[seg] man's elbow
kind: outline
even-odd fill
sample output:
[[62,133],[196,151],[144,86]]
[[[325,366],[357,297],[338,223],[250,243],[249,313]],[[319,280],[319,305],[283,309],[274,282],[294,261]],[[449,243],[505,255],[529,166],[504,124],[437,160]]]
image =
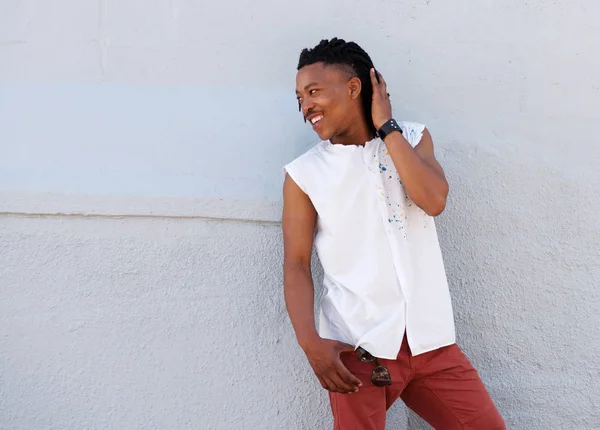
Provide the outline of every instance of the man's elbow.
[[434,207],[433,205],[429,208],[426,210],[424,210],[426,214],[432,217],[435,217],[439,215],[444,211],[445,207],[445,202],[442,204],[436,204]]
[[311,274],[311,260],[310,256],[300,258],[299,257],[289,258],[285,257],[283,267],[284,273],[284,277],[287,275],[292,275],[301,272]]
[[432,196],[428,199],[427,204],[420,208],[427,214],[432,217],[435,217],[439,215],[445,210],[447,200],[448,190],[443,190],[443,191]]

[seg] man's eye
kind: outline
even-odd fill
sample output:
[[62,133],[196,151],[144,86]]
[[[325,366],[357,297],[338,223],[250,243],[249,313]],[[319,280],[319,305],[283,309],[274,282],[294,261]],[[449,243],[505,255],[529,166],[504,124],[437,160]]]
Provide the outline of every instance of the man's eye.
[[312,95],[319,90],[315,89],[313,89],[309,91],[309,94]]

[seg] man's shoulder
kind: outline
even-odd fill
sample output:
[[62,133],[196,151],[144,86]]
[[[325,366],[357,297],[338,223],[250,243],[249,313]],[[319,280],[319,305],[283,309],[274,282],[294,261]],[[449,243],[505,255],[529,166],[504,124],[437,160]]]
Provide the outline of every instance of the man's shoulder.
[[421,130],[421,131],[426,128],[425,124],[419,123],[419,122],[403,120],[404,121],[398,121],[398,123],[400,127],[409,131],[412,130]]
[[298,164],[303,164],[309,162],[316,157],[323,153],[325,146],[324,142],[319,142],[291,161],[287,165]]
[[408,121],[397,121],[400,127],[405,138],[413,147],[417,145],[420,141],[423,135],[423,133],[426,127],[424,124],[416,122]]
[[311,182],[309,170],[310,166],[319,155],[323,153],[325,147],[324,142],[319,142],[299,156],[294,159],[283,167],[283,175],[289,175],[300,188],[307,194],[309,194],[308,186]]

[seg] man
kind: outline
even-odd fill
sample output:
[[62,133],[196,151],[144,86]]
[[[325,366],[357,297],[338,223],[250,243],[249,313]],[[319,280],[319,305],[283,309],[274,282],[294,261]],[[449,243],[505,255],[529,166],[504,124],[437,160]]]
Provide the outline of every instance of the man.
[[[321,385],[329,391],[335,429],[384,430],[387,410],[398,398],[437,429],[505,429],[504,422],[474,368],[456,344],[451,300],[433,218],[444,210],[449,187],[443,171],[435,158],[431,135],[422,124],[395,121],[383,76],[376,71],[368,54],[355,43],[333,38],[301,52],[296,80],[296,93],[302,115],[322,141],[285,167],[283,223],[284,245],[284,290],[287,309],[299,343]],[[310,263],[313,243],[325,272],[318,334],[314,322],[314,292]]]

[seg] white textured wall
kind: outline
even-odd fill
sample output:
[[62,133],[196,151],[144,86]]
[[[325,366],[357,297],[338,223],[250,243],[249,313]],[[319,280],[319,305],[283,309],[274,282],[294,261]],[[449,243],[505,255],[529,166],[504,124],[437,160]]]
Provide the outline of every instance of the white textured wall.
[[[325,394],[316,383],[293,336],[281,298],[280,166],[309,147],[316,139],[297,114],[293,91],[298,50],[333,35],[355,40],[368,50],[389,84],[397,117],[428,124],[452,187],[449,207],[438,223],[455,306],[460,344],[480,371],[510,429],[600,429],[600,245],[600,81],[599,3],[595,1],[397,1],[203,2],[188,0],[54,0],[0,1],[0,429],[326,429],[332,425]],[[424,429],[425,425],[398,404],[391,410],[389,428]]]

